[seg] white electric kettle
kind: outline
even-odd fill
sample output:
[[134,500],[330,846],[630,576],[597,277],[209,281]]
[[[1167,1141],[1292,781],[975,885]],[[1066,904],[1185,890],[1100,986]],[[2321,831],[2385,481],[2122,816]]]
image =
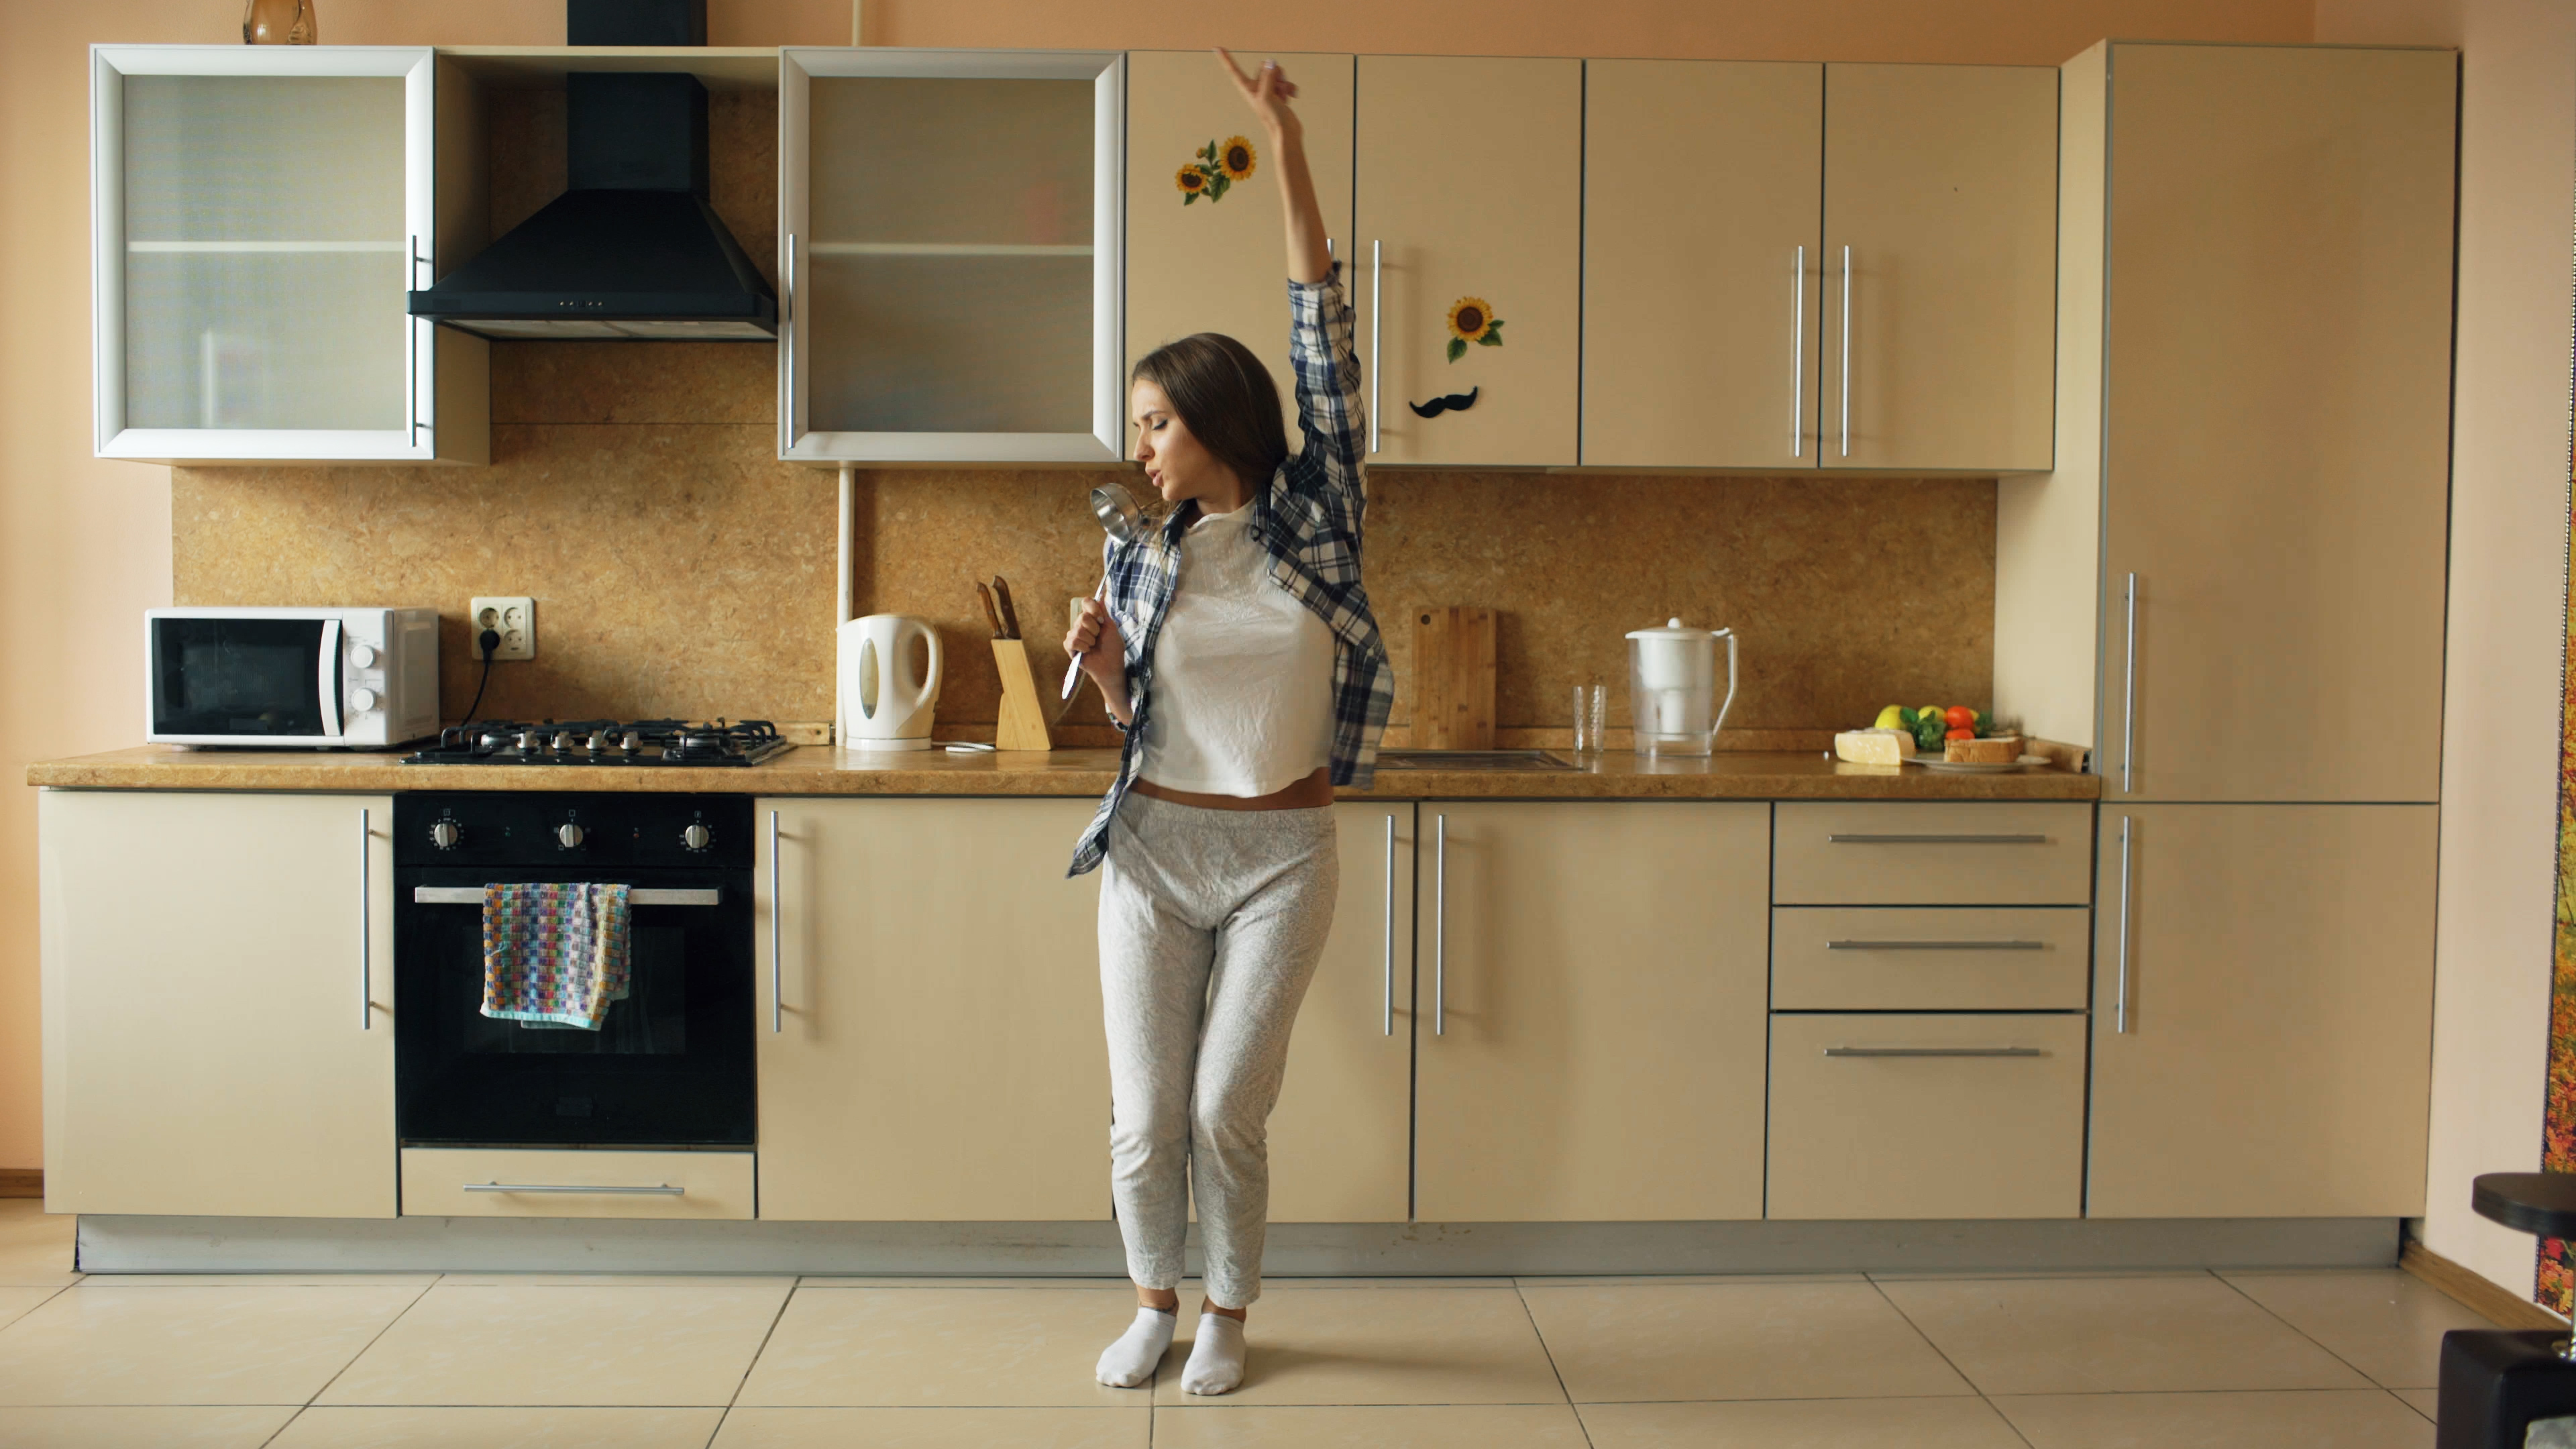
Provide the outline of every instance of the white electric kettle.
[[[943,654],[938,634],[923,620],[908,616],[877,613],[842,623],[838,636],[838,685],[847,748],[872,751],[923,750],[930,746],[934,714],[943,679]],[[912,643],[916,637],[927,641],[927,674],[916,676]]]
[[[1731,629],[1710,630],[1687,627],[1675,617],[1666,626],[1629,631],[1633,743],[1638,754],[1709,755],[1737,688],[1737,640]],[[1715,643],[1722,637],[1727,645],[1727,688],[1723,704],[1715,701]]]

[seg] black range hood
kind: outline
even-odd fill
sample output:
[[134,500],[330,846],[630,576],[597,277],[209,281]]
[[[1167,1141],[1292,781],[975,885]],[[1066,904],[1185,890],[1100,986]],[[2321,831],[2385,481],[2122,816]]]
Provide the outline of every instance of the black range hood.
[[[702,83],[687,73],[571,73],[567,80],[567,191],[427,290],[409,292],[408,313],[490,338],[773,341],[777,330],[776,295],[709,204],[707,93]],[[568,7],[568,40],[575,45],[705,44],[704,0],[574,0]]]

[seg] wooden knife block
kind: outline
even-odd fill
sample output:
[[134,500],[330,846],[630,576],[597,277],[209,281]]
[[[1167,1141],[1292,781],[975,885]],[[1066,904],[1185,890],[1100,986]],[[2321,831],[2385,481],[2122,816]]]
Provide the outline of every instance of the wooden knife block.
[[1052,749],[1050,729],[1040,700],[1024,639],[993,639],[991,644],[1002,688],[995,743],[998,751],[1047,751]]
[[1412,728],[1412,747],[1426,749],[1490,750],[1495,744],[1496,649],[1495,618],[1491,608],[1452,606],[1414,609],[1413,657],[1415,692]]

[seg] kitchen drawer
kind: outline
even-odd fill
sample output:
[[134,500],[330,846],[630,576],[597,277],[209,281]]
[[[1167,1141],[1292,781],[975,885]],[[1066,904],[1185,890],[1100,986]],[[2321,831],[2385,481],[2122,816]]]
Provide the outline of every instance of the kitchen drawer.
[[1782,907],[1772,911],[1771,1006],[1776,1011],[1987,1011],[2082,1010],[2087,1004],[2091,912],[2081,907],[1996,908]]
[[2081,1213],[2086,1016],[2073,1013],[2043,1014],[1837,1015],[1776,1014],[1771,1021],[1767,1217],[1774,1219],[1956,1219],[2073,1218]]
[[[747,1152],[686,1152],[412,1148],[400,1152],[403,1216],[720,1219],[749,1220],[754,1216],[754,1155]],[[625,1192],[621,1188],[675,1189],[679,1191]],[[494,1191],[491,1184],[535,1190]]]
[[1773,900],[1777,904],[1856,905],[2081,905],[2090,902],[2092,805],[2077,803],[1868,803],[1782,803],[1775,811]]

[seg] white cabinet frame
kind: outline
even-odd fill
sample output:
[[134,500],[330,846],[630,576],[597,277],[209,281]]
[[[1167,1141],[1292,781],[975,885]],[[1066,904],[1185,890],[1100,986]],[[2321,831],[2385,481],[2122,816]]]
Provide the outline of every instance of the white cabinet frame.
[[482,460],[483,439],[452,439],[448,450],[439,448],[435,400],[440,330],[424,319],[410,319],[406,375],[410,396],[406,427],[380,430],[164,429],[126,426],[125,335],[124,78],[131,75],[316,77],[391,76],[405,80],[405,229],[412,242],[408,286],[423,287],[436,278],[433,51],[426,47],[257,47],[202,45],[92,46],[92,159],[95,453],[102,457],[162,462]]
[[[1123,458],[1124,177],[1123,172],[1126,58],[1123,52],[1017,51],[798,47],[780,51],[778,275],[780,279],[779,458],[803,462],[1104,464]],[[1089,80],[1094,84],[1092,427],[1089,433],[816,432],[807,430],[809,351],[798,293],[810,231],[810,80],[821,77]]]

